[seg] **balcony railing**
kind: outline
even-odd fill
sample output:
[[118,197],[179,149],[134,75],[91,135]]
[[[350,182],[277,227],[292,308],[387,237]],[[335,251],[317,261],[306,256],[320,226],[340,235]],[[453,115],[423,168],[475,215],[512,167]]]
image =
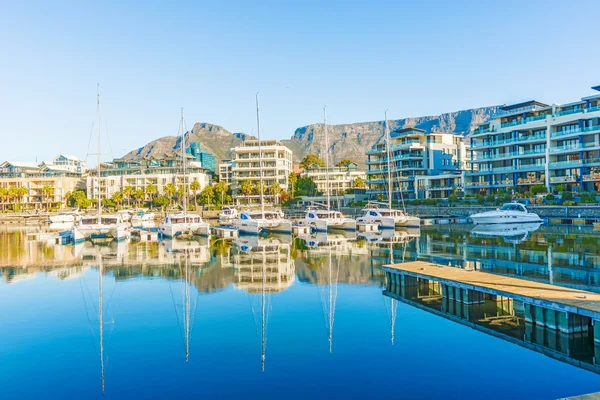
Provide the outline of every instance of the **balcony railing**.
[[543,184],[546,182],[542,179],[538,178],[518,178],[517,182],[519,185],[523,185],[527,184],[528,185],[539,184]]
[[575,182],[576,180],[577,179],[573,176],[559,176],[557,177],[550,177],[550,182],[553,183],[571,182]]
[[580,149],[584,147],[581,143],[577,143],[575,144],[571,144],[559,146],[552,147],[550,148],[550,152],[558,152],[563,151]]
[[600,125],[593,125],[595,126],[591,126],[582,128],[576,127],[578,128],[573,128],[566,130],[555,132],[551,134],[551,137],[558,137],[579,133],[585,133],[600,130]]
[[546,114],[541,114],[543,115],[533,116],[529,117],[520,119],[516,119],[512,121],[505,123],[501,124],[501,128],[509,127],[514,126],[525,124],[527,123],[545,119],[546,118]]

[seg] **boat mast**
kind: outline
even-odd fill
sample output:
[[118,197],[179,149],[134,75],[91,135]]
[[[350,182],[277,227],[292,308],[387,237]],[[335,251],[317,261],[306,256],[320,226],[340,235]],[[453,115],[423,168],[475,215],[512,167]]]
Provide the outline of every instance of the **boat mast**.
[[103,355],[104,351],[103,346],[103,278],[103,273],[102,254],[98,254],[99,266],[99,346],[100,352],[101,374],[101,389],[103,394],[105,390],[104,379],[104,364]]
[[188,255],[189,254],[185,253],[185,312],[184,316],[185,326],[185,349],[186,355],[185,353],[186,363],[187,363],[189,359],[189,329],[190,307],[190,301],[189,296],[190,292],[189,287],[189,283],[188,260]]
[[327,209],[330,210],[330,191],[329,168],[329,146],[328,133],[326,115],[326,106],[323,107],[324,120],[324,124],[325,146],[326,169],[326,185],[327,205]]
[[259,102],[258,93],[256,93],[256,100],[257,122],[257,130],[258,142],[259,158],[260,192],[261,214],[261,218],[264,218],[264,199],[263,176],[262,152],[260,133],[260,121],[259,106]]
[[388,127],[387,110],[385,112],[385,137],[387,153],[387,162],[388,184],[388,207],[391,211],[392,207],[392,188],[391,165],[391,144],[390,135]]
[[329,350],[330,354],[332,353],[333,333],[334,314],[333,305],[333,285],[332,270],[331,253],[331,249],[329,249],[328,259],[329,275],[329,339]]
[[266,268],[266,256],[264,247],[262,251],[263,252],[262,273],[262,287],[261,310],[261,369],[263,373],[265,370],[265,352],[266,348],[265,327],[265,292]]
[[100,218],[102,211],[101,198],[100,187],[101,189],[100,181],[101,159],[101,145],[100,112],[100,103],[99,84],[97,84],[97,145],[97,187],[98,191],[97,198],[98,218],[99,216],[98,224],[102,223],[101,222]]
[[183,213],[187,215],[187,193],[188,195],[187,186],[186,166],[185,153],[185,136],[184,111],[181,107],[181,153],[182,159],[183,181]]
[[[391,326],[390,325],[391,333],[391,341],[392,345],[394,345],[395,337],[395,327],[396,313],[396,309],[397,305],[394,298],[390,296],[391,305],[390,303],[391,311],[391,322],[390,320]],[[394,264],[393,247],[393,241],[391,241],[390,244],[390,264]]]

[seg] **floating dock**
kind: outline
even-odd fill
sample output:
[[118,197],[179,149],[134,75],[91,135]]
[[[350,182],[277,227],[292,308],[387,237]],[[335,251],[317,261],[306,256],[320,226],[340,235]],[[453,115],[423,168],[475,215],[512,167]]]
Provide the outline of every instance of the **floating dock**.
[[586,332],[593,330],[594,341],[600,344],[600,294],[498,275],[488,273],[438,265],[426,262],[410,262],[401,264],[387,265],[383,267],[387,280],[387,290],[403,296],[414,288],[424,284],[433,286],[443,297],[462,304],[481,304],[486,300],[512,299],[523,303],[525,320],[530,323],[567,334]]

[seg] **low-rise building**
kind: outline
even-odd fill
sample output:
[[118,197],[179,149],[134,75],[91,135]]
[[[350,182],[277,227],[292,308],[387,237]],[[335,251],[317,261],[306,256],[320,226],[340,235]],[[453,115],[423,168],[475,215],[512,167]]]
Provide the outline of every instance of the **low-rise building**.
[[[372,199],[387,198],[390,184],[392,189],[393,201],[407,200],[417,198],[417,186],[415,182],[418,177],[439,175],[443,176],[450,175],[460,176],[467,160],[464,140],[462,136],[451,133],[429,132],[415,128],[405,128],[391,132],[389,150],[386,141],[377,144],[367,151],[367,184],[369,188],[367,192]],[[388,152],[390,168],[388,172]]]
[[[347,193],[350,189],[356,189],[363,188],[366,183],[366,172],[358,169],[358,165],[354,163],[350,163],[345,166],[337,167],[330,167],[328,171],[327,168],[316,165],[312,165],[301,173],[301,176],[312,180],[316,184],[318,193],[325,195],[329,194],[330,196],[343,195]],[[328,180],[329,176],[329,188],[327,184]],[[357,185],[357,183],[362,183],[362,185]]]
[[[261,180],[259,159],[262,159],[262,176],[264,199],[266,204],[278,204],[281,193],[275,193],[275,187],[286,192],[289,188],[289,175],[292,171],[292,151],[277,140],[260,140],[262,157],[259,157],[259,140],[246,140],[242,146],[238,146],[232,149],[232,159],[231,176],[233,197],[237,205],[260,205],[260,195],[257,185]],[[255,187],[253,193],[243,190],[251,187]]]
[[[0,199],[4,209],[12,203],[17,203],[26,209],[58,209],[66,207],[67,193],[85,188],[85,180],[83,172],[73,172],[73,168],[64,165],[56,166],[52,163],[40,163],[14,162],[6,161],[0,165],[0,188],[5,189],[7,194]],[[14,191],[23,187],[19,192]]]
[[[179,188],[184,184],[184,180],[182,158],[180,154],[173,154],[168,156],[143,158],[139,160],[116,159],[111,163],[102,164],[100,170],[100,185],[98,185],[97,170],[90,170],[87,180],[87,196],[91,199],[98,199],[98,187],[100,187],[100,199],[110,199],[115,193],[124,191],[126,187],[130,187],[135,191],[140,190],[144,192],[146,201],[150,199],[147,189],[150,184],[156,188],[156,193],[160,195],[165,194],[165,187],[169,184],[173,184]],[[186,154],[186,173],[188,185],[195,181],[199,182],[201,187],[200,191],[210,183],[210,177],[206,170],[195,159],[191,154]]]
[[[468,194],[493,194],[499,191],[527,191],[534,185],[544,185],[547,190],[600,191],[600,92],[574,102],[562,105],[556,104],[550,105],[534,100],[522,103],[501,107],[500,112],[494,119],[479,126],[470,136],[471,155],[473,166],[466,174],[465,188]],[[599,92],[600,86],[591,88]]]
[[232,160],[224,160],[220,163],[219,164],[218,169],[219,177],[219,181],[225,182],[229,184],[231,184],[232,180]]

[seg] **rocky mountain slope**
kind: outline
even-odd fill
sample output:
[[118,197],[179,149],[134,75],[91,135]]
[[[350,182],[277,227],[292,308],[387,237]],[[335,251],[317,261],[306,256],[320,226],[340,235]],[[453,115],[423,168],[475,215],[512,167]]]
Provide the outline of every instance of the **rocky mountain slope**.
[[[382,139],[384,121],[375,121],[338,125],[328,125],[331,158],[334,163],[343,159],[353,159],[363,166],[366,160],[365,151]],[[409,127],[416,127],[428,131],[451,132],[459,134],[466,134],[472,131],[477,125],[495,116],[498,106],[490,106],[442,114],[438,116],[428,116],[388,121],[391,130]],[[240,144],[247,138],[255,138],[243,133],[232,133],[221,127],[207,123],[196,123],[186,141],[198,141],[219,160],[229,158],[230,148]],[[314,153],[322,155],[324,151],[324,135],[323,124],[313,124],[304,127],[298,128],[290,139],[282,141],[293,151],[295,162],[299,162],[306,154]],[[147,156],[165,154],[178,150],[180,141],[178,137],[168,136],[153,141],[141,148],[128,153],[125,157],[131,159]]]

